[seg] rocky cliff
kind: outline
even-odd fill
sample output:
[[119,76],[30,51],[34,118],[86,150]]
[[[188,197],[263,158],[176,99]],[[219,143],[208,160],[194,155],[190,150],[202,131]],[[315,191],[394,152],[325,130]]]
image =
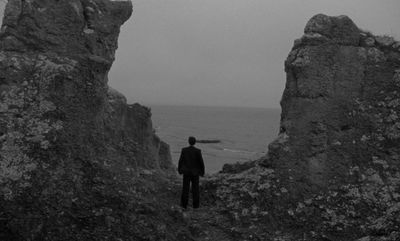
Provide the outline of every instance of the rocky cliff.
[[280,240],[400,240],[400,117],[400,43],[388,36],[375,36],[368,32],[361,30],[346,16],[331,17],[320,14],[310,19],[305,28],[303,36],[296,41],[285,63],[286,85],[281,102],[282,110],[279,137],[269,145],[268,155],[257,162],[237,166],[239,170],[230,171],[235,166],[225,167],[225,172],[208,184],[213,188],[221,206],[230,212],[234,223],[243,234],[250,230],[252,235],[262,240],[273,238]]
[[285,63],[286,87],[281,101],[282,109],[280,133],[277,139],[269,145],[268,155],[259,160],[225,167],[224,172],[207,178],[202,184],[202,210],[184,213],[175,205],[179,199],[178,179],[166,175],[172,169],[168,147],[154,135],[148,108],[138,105],[127,105],[124,97],[107,86],[107,74],[113,61],[120,26],[129,18],[132,10],[130,1],[94,0],[8,0],[0,38],[0,240],[306,240],[325,240],[392,241],[400,239],[400,123],[398,114],[400,110],[400,43],[387,36],[376,36],[361,30],[347,16],[331,17],[317,14],[307,24],[303,36],[297,40]]
[[0,240],[105,240],[126,227],[121,224],[112,232],[105,232],[117,222],[129,223],[127,213],[132,204],[132,186],[142,169],[150,169],[159,173],[168,173],[173,170],[168,146],[155,135],[152,127],[150,109],[136,104],[128,106],[124,97],[107,86],[107,74],[113,63],[120,27],[131,16],[132,6],[130,1],[94,0],[31,0],[8,0],[0,34],[0,177]]
[[[282,176],[291,176],[293,182],[302,182],[304,186],[295,185],[292,191],[303,194],[328,187],[335,182],[349,181],[348,169],[357,166],[368,168],[372,162],[372,157],[381,158],[384,152],[399,151],[396,147],[400,138],[397,119],[398,105],[398,75],[400,58],[399,43],[389,36],[378,37],[362,31],[347,16],[331,17],[317,15],[306,24],[304,36],[296,41],[285,63],[287,78],[285,90],[281,101],[282,111],[280,133],[280,139],[270,145],[270,159],[265,164],[286,172]],[[387,160],[389,165],[398,165],[397,158],[392,157]]]

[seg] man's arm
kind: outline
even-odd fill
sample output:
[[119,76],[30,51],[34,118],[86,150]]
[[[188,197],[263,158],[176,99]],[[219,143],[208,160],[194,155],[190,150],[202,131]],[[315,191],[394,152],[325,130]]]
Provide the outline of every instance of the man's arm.
[[183,155],[183,150],[181,150],[181,152],[178,164],[178,173],[181,174],[182,174],[182,169]]
[[205,168],[204,163],[202,156],[201,150],[199,150],[199,160],[201,171],[200,175],[203,176],[204,176],[205,172]]

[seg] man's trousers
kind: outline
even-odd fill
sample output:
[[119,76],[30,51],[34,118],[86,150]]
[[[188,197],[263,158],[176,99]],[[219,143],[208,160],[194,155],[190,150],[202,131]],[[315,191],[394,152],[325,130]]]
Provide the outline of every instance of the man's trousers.
[[181,199],[181,206],[186,209],[188,204],[189,198],[190,184],[191,182],[191,186],[193,201],[193,208],[198,208],[199,206],[199,176],[197,175],[188,175],[184,174],[183,177],[183,185]]

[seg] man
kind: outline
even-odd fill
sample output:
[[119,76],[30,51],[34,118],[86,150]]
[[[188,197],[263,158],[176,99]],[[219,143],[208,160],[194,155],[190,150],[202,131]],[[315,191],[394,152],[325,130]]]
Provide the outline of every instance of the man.
[[192,136],[188,138],[189,146],[182,149],[180,157],[178,166],[178,170],[179,174],[183,174],[183,185],[181,199],[181,205],[185,210],[187,207],[189,198],[190,182],[192,187],[193,204],[193,208],[199,208],[199,176],[204,176],[205,169],[203,160],[201,150],[195,147],[196,139]]

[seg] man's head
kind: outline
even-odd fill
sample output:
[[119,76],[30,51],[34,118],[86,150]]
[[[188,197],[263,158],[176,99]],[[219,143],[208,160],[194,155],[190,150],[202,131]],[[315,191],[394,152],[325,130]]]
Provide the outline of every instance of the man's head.
[[188,138],[188,141],[191,146],[195,145],[196,141],[195,137],[191,136]]

